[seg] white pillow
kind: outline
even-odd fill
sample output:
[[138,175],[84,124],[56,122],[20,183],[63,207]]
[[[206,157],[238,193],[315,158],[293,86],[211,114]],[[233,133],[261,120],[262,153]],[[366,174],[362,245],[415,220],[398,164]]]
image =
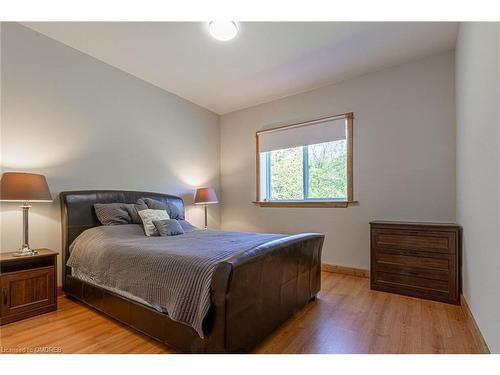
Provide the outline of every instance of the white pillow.
[[159,232],[153,223],[153,221],[165,220],[170,218],[166,210],[147,209],[139,211],[137,211],[142,220],[146,236],[159,236]]

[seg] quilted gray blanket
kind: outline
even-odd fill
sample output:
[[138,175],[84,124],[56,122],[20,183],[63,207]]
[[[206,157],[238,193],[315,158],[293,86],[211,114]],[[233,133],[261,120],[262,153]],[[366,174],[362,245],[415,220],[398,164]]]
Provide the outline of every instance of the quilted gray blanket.
[[134,224],[128,225],[100,226],[86,230],[70,245],[71,254],[67,263],[76,273],[85,275],[87,280],[112,290],[117,290],[145,301],[167,313],[171,319],[192,326],[203,339],[202,322],[210,306],[210,287],[213,273],[218,263],[235,254],[276,239],[285,237],[287,235],[215,231],[209,230],[194,230],[178,236],[164,237],[146,237],[141,226]]

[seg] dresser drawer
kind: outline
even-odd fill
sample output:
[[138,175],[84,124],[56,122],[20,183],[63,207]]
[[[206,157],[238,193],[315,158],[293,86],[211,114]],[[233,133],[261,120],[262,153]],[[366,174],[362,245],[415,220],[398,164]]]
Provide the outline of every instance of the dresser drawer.
[[430,291],[437,291],[441,292],[448,293],[449,287],[448,281],[444,280],[436,280],[419,277],[412,276],[400,275],[392,273],[384,272],[377,272],[377,283],[381,285],[389,285],[396,286],[409,287],[415,289],[424,289]]
[[379,248],[402,250],[407,250],[417,252],[427,252],[448,254],[454,252],[455,241],[454,234],[445,232],[431,231],[395,230],[375,229],[373,235],[374,245]]
[[383,264],[392,265],[396,265],[408,267],[414,267],[427,269],[432,270],[440,270],[448,272],[449,268],[449,262],[450,256],[442,257],[419,256],[413,255],[405,255],[409,253],[397,254],[387,253],[380,249],[376,252],[375,257],[377,265]]
[[428,269],[415,267],[411,267],[388,263],[378,262],[377,265],[377,273],[382,272],[397,274],[407,276],[418,277],[436,280],[448,281],[449,277],[449,272],[446,270]]

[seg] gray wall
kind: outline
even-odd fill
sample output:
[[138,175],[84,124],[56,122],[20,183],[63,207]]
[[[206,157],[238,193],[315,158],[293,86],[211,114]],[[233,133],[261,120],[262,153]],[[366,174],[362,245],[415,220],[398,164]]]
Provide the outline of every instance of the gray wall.
[[461,23],[459,31],[456,54],[457,108],[457,220],[463,227],[463,292],[485,339],[491,351],[500,354],[500,281],[498,276],[500,267],[500,171],[499,167],[500,151],[500,23]]
[[[454,55],[452,51],[440,55],[377,72],[355,79],[221,116],[221,148],[222,228],[228,230],[241,230],[271,232],[293,232],[314,231],[326,233],[326,240],[323,255],[323,262],[353,267],[369,268],[369,221],[376,219],[394,219],[440,221],[455,221],[455,134]],[[251,204],[255,198],[255,131],[270,124],[286,124],[350,111],[354,111],[354,198],[360,202],[347,208],[262,208]]]
[[[211,112],[18,24],[4,23],[2,27],[1,138],[1,164],[4,171],[29,171],[45,174],[55,199],[53,204],[34,204],[30,214],[31,246],[60,250],[60,216],[57,195],[60,191],[76,189],[122,189],[166,192],[183,196],[191,203],[194,187],[207,185],[219,188],[219,117]],[[22,214],[17,204],[3,202],[1,209],[2,225],[1,251],[13,251],[21,245]],[[186,214],[197,226],[203,223],[202,208],[190,205]],[[209,208],[211,226],[219,227],[219,210],[217,204]]]

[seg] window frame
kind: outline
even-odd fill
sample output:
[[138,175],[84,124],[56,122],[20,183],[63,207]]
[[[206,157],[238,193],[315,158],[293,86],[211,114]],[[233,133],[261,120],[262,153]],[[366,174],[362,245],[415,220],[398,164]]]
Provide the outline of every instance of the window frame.
[[[354,202],[353,197],[353,124],[354,114],[352,112],[342,114],[320,118],[299,123],[281,126],[256,132],[256,200],[252,202],[262,207],[340,207],[344,208]],[[260,179],[261,167],[260,162],[259,137],[261,134],[289,129],[290,128],[301,127],[341,119],[346,119],[347,175],[347,195],[346,199],[314,198],[307,198],[300,200],[261,200],[260,193]],[[309,182],[306,174],[308,167],[308,160],[305,159],[307,146],[303,146],[303,161],[304,165],[303,178],[305,179],[303,187],[306,189]],[[266,169],[267,173],[270,173],[270,157],[266,157],[267,164]],[[271,180],[268,175],[267,182],[267,188],[269,192]],[[304,196],[308,191],[304,189]]]

